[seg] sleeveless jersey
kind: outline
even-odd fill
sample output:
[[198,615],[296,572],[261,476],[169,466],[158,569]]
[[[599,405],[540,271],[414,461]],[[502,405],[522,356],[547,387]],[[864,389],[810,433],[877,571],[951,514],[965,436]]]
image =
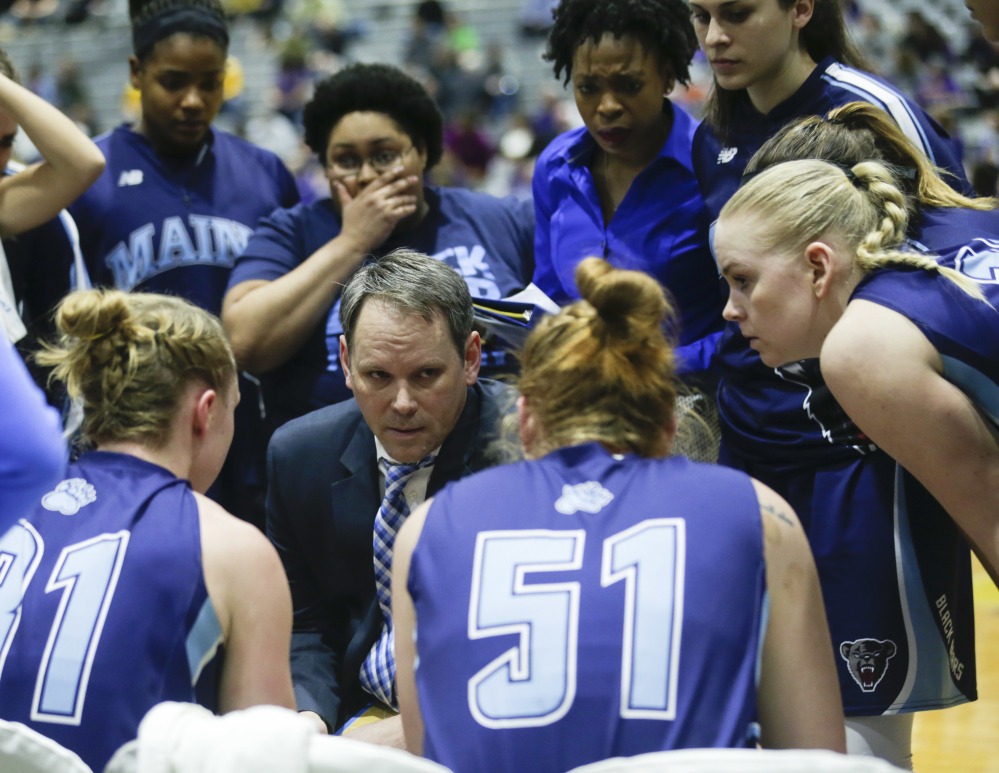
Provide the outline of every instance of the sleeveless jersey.
[[[968,396],[984,417],[999,429],[999,293],[999,276],[993,267],[999,266],[999,242],[982,237],[968,242],[966,231],[964,247],[941,255],[941,261],[977,279],[990,305],[971,298],[948,279],[916,269],[886,269],[874,272],[860,283],[850,298],[869,301],[889,308],[911,320],[940,354],[944,377]],[[920,573],[911,584],[924,591],[918,598],[924,605],[922,638],[931,645],[942,683],[952,682],[972,699],[976,698],[975,687],[974,614],[971,589],[965,568],[969,561],[967,544],[950,517],[914,477],[896,464],[896,490],[916,516],[909,520],[913,555],[923,554]],[[963,220],[973,220],[996,213],[965,213]],[[928,223],[942,229],[945,224],[931,219]],[[951,567],[961,567],[961,573],[955,572]]]
[[[765,369],[757,355],[744,347],[739,360],[732,356],[726,365],[735,376],[724,378],[719,389],[719,408],[725,435],[721,460],[765,482],[786,498],[801,518],[816,560],[837,657],[845,711],[850,716],[939,708],[976,699],[969,552],[949,517],[919,483],[896,468],[895,462],[873,446],[840,408],[823,382],[816,359],[773,370]],[[940,263],[957,269],[982,282],[999,278],[999,212],[954,208],[931,208],[922,212],[911,239],[914,247],[937,255]],[[878,663],[883,678],[862,684],[842,652],[857,642],[892,642],[881,646],[896,653]],[[965,308],[973,301],[956,288],[955,308]]]
[[732,470],[693,463],[681,457],[653,459],[608,454],[598,443],[560,449],[539,460],[496,468],[449,485],[434,501],[413,557],[408,584],[416,609],[418,660],[416,678],[425,730],[424,755],[460,773],[487,770],[496,773],[562,771],[603,758],[679,748],[745,746],[755,734],[757,676],[766,602],[762,530],[758,502],[748,477]]
[[34,512],[0,537],[0,718],[23,723],[76,752],[94,771],[101,771],[116,748],[135,737],[140,720],[151,707],[164,700],[199,702],[214,710],[217,702],[216,652],[221,642],[221,630],[203,581],[198,508],[188,484],[165,469],[129,455],[93,451],[69,466],[68,477],[43,497]]

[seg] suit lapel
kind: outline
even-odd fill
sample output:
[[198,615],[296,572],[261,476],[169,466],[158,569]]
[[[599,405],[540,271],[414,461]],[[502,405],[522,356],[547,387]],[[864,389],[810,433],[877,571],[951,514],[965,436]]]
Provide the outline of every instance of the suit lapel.
[[365,550],[370,554],[374,520],[380,500],[378,480],[375,464],[375,444],[373,435],[363,420],[358,423],[353,436],[341,456],[340,462],[348,472],[342,479],[333,483],[330,488],[331,506],[341,549],[345,551]]

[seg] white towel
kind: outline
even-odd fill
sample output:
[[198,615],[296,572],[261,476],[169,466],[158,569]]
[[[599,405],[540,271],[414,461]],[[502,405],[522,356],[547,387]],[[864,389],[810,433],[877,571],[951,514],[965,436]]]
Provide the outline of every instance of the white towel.
[[156,706],[148,712],[140,724],[138,736],[138,773],[300,773],[307,773],[310,739],[318,732],[313,722],[292,710],[273,706],[258,706],[217,717],[203,707],[193,704],[166,702]]

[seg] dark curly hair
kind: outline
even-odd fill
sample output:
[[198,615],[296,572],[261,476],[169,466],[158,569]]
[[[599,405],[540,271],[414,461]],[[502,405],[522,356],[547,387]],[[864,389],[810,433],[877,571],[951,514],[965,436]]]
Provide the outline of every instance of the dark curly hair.
[[306,142],[326,166],[326,151],[332,129],[347,114],[360,111],[383,113],[396,122],[417,147],[426,152],[428,170],[441,159],[443,142],[443,119],[439,109],[424,87],[417,81],[396,67],[382,64],[354,64],[317,83],[313,99],[305,106],[303,118]]
[[553,11],[554,23],[549,33],[544,59],[552,62],[556,79],[565,71],[564,86],[571,78],[573,57],[578,47],[587,40],[598,42],[606,32],[617,38],[630,34],[640,41],[648,52],[656,54],[662,64],[667,65],[678,82],[684,85],[690,85],[689,65],[698,47],[697,38],[690,19],[690,11],[684,0],[566,0],[562,0]]

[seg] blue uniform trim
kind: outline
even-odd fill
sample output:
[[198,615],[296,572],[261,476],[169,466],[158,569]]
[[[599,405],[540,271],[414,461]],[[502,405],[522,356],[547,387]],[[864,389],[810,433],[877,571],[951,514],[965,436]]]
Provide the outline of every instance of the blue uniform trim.
[[948,666],[950,658],[944,646],[926,596],[919,561],[915,549],[910,527],[910,517],[906,494],[907,474],[900,465],[896,465],[895,486],[896,495],[894,508],[896,561],[899,583],[899,589],[908,644],[909,662],[905,683],[895,700],[884,710],[885,715],[931,708],[940,708],[968,702],[968,698],[954,685]]
[[204,668],[211,662],[224,640],[220,623],[210,597],[206,597],[193,626],[187,637],[185,645],[190,672],[192,686],[196,685]]
[[755,681],[758,689],[761,677],[763,658],[763,650],[770,612],[770,595],[768,590],[765,592],[762,600],[758,639],[761,643],[757,658],[755,672]]
[[999,426],[999,385],[986,375],[964,362],[953,357],[941,354],[944,370],[944,376],[957,386],[975,402],[977,408],[989,418],[994,425]]
[[874,103],[886,111],[899,126],[908,139],[922,149],[932,162],[936,163],[933,147],[909,103],[896,91],[869,74],[838,63],[833,63],[826,70],[822,77],[825,82],[854,94],[861,100]]

